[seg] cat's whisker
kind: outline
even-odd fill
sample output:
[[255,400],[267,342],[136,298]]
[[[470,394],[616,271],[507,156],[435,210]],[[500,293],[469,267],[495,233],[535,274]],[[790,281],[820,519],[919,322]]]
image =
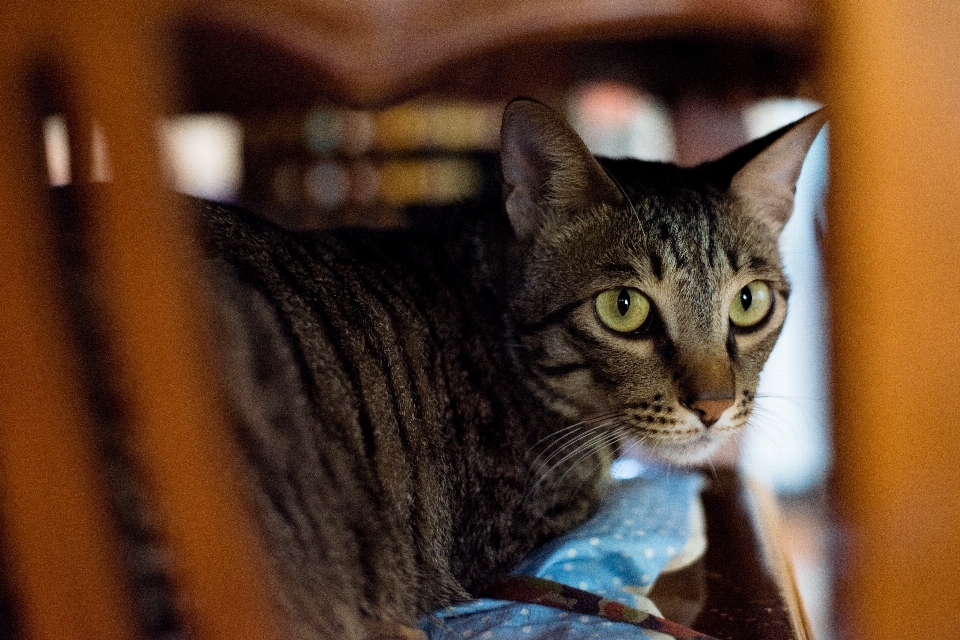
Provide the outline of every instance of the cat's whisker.
[[[764,402],[756,402],[752,417],[757,416],[762,423],[774,425],[774,429],[782,431],[789,431],[796,428],[798,420],[803,426],[810,427],[822,426],[824,422],[830,420],[815,408],[806,403],[802,402],[799,397],[780,397],[764,398]],[[778,407],[772,405],[771,400],[787,402],[793,406],[793,410],[785,411]]]
[[[737,446],[737,450],[742,461],[749,461],[754,453],[743,446],[746,440],[746,429],[741,429],[733,434],[732,436]],[[751,426],[749,422],[744,426],[748,428]]]
[[757,397],[754,406],[769,409],[771,409],[775,406],[781,406],[786,405],[791,410],[802,414],[806,414],[808,410],[810,402],[822,402],[822,399],[817,397],[806,397],[791,395],[783,395],[766,394]]
[[787,423],[781,413],[768,407],[759,406],[755,406],[747,420],[748,424],[753,424],[758,421],[764,423]]
[[638,227],[643,227],[637,208],[618,179],[608,171],[604,170],[607,175],[611,179],[625,199],[630,210],[637,222]]
[[[558,468],[568,460],[584,453],[594,451],[600,443],[604,441],[610,434],[609,430],[604,430],[597,434],[578,446],[551,466],[540,479],[537,484],[543,479],[550,475],[554,469]],[[570,464],[564,474],[556,481],[560,482],[576,465],[576,459]]]
[[[546,455],[548,460],[555,452],[568,446],[578,439],[579,434],[588,433],[597,428],[603,428],[608,426],[604,423],[619,416],[619,410],[587,419],[553,433],[539,440],[534,446],[554,437],[556,439],[548,443],[534,461],[534,465]],[[595,422],[599,424],[589,424]]]
[[620,409],[589,416],[578,422],[553,432],[545,436],[536,442],[534,447],[544,441],[576,428],[593,423],[607,420],[621,413]]
[[[605,441],[600,444],[598,448],[605,446],[611,447],[614,446],[623,435],[619,424],[610,433]],[[575,495],[580,492],[588,478],[594,477],[599,469],[603,466],[604,460],[602,459],[593,466],[588,474],[583,477],[574,492]]]
[[[532,477],[538,479],[549,475],[551,469],[563,464],[570,456],[572,452],[578,452],[589,446],[590,442],[597,437],[609,432],[609,424],[605,424],[592,427],[586,431],[573,438],[569,438],[566,442],[554,448],[550,455],[543,459],[541,463],[534,472]],[[546,467],[547,471],[543,471]]]
[[[525,499],[530,497],[551,474],[568,460],[586,451],[592,451],[595,444],[608,435],[606,430],[594,430],[589,433],[590,437],[574,448],[561,458],[549,464],[542,464],[534,473],[532,477],[534,481],[527,492]],[[572,468],[574,464],[569,465]]]
[[533,462],[534,465],[539,463],[532,476],[533,479],[539,478],[544,469],[553,465],[555,460],[571,447],[579,448],[584,440],[588,440],[604,430],[602,426],[592,426],[583,431],[577,431],[566,435],[551,444]]
[[596,422],[608,419],[613,416],[623,415],[623,410],[618,408],[613,410],[596,414],[593,414],[584,419],[584,422]]
[[796,400],[811,401],[823,401],[824,398],[820,395],[810,396],[792,394],[788,395],[784,394],[762,393],[758,393],[753,397],[756,399],[770,399],[794,401]]
[[638,433],[637,430],[625,428],[630,426],[627,422],[619,428],[623,433],[623,437],[630,440],[631,444],[627,448],[624,453],[628,453],[634,449],[639,450],[639,455],[649,455],[654,450],[647,442],[650,438],[650,434],[643,432]]
[[561,436],[579,428],[586,424],[586,421],[582,421],[550,433],[537,441],[532,445],[535,447],[545,441],[561,437]]
[[563,448],[573,443],[571,442],[603,425],[594,425],[581,422],[547,437],[538,442],[548,441],[542,451],[537,458],[550,454],[558,448]]
[[[761,448],[767,448],[770,450],[779,451],[790,446],[790,436],[788,435],[789,429],[778,428],[767,421],[763,420],[756,420],[757,416],[752,416],[745,427],[751,430],[755,437],[761,437],[766,444]],[[746,428],[739,434],[742,441],[746,441]],[[785,421],[786,426],[792,426]],[[756,453],[756,447],[752,448]]]
[[[589,447],[585,447],[578,451],[577,457],[569,463],[564,471],[556,480],[557,483],[562,483],[565,478],[575,469],[580,465],[581,461],[587,458],[602,447],[610,445],[616,439],[613,433],[607,433],[599,436],[589,443]],[[584,479],[591,474],[587,474],[582,477],[580,483],[574,492],[575,495],[582,486]],[[560,466],[559,464],[550,470],[550,472]]]
[[753,412],[747,422],[751,429],[759,433],[770,439],[770,444],[774,446],[783,446],[784,442],[778,442],[774,440],[774,435],[780,435],[781,437],[784,432],[792,430],[794,426],[793,423],[778,412],[769,409],[765,407],[755,407]]
[[772,396],[754,405],[755,413],[762,418],[783,426],[787,430],[792,430],[797,425],[797,420],[787,417],[788,413],[773,406],[771,400],[789,402],[793,407],[792,415],[797,416],[804,427],[825,427],[829,422],[829,418],[819,411],[819,407],[815,407],[802,401],[802,398],[794,396]]

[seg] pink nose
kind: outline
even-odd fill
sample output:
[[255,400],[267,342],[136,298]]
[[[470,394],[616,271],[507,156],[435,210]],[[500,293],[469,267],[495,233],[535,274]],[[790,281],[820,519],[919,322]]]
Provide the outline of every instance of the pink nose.
[[693,402],[689,406],[690,409],[698,414],[703,424],[708,427],[717,422],[723,412],[734,404],[734,398],[723,398],[719,399],[699,399]]

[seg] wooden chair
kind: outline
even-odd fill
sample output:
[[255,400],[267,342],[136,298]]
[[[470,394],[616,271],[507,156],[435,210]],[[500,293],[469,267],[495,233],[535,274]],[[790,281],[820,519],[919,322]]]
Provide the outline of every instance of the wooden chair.
[[[95,443],[91,402],[92,376],[110,376],[123,395],[123,408],[176,558],[176,582],[189,597],[188,623],[203,638],[272,638],[257,566],[257,551],[230,482],[230,462],[222,411],[212,380],[189,236],[183,219],[164,193],[153,133],[158,115],[168,103],[156,29],[176,7],[162,2],[123,6],[107,2],[11,2],[2,7],[0,118],[4,141],[0,148],[0,195],[2,206],[0,373],[0,458],[6,562],[25,638],[132,638],[138,634],[119,562],[118,535],[108,515],[104,473]],[[97,122],[108,138],[113,187],[110,197],[88,204],[84,229],[89,267],[103,282],[103,319],[113,330],[109,348],[110,371],[89,371],[89,357],[78,347],[77,318],[64,289],[63,235],[45,196],[38,127],[45,104],[39,104],[38,78],[58,80],[57,96],[69,121],[74,181],[84,182],[92,176],[91,123]]]
[[[30,639],[133,638],[139,633],[120,562],[91,408],[91,356],[80,347],[62,250],[66,241],[46,194],[38,123],[53,106],[67,115],[74,181],[87,181],[95,174],[90,131],[102,129],[109,147],[111,195],[83,206],[86,259],[102,281],[102,312],[111,329],[101,372],[121,390],[129,428],[176,560],[175,587],[187,597],[186,621],[201,640],[274,637],[259,576],[260,557],[231,486],[232,457],[211,369],[188,223],[166,195],[153,134],[156,118],[180,105],[190,108],[258,109],[277,97],[305,104],[320,97],[355,106],[381,105],[421,91],[473,91],[477,85],[459,85],[484,57],[536,52],[514,77],[529,76],[582,46],[690,33],[725,33],[730,41],[754,36],[788,50],[815,52],[819,35],[811,4],[785,1],[707,0],[685,4],[540,0],[518,3],[415,1],[222,2],[206,8],[175,0],[134,3],[7,0],[0,9],[0,378],[0,511],[3,523],[4,573],[17,603],[18,627]],[[829,3],[826,46],[838,165],[829,247],[834,288],[838,424],[838,494],[851,536],[851,563],[841,603],[853,637],[896,637],[903,611],[924,612],[926,636],[949,637],[958,626],[956,562],[960,479],[953,471],[958,445],[949,416],[959,347],[954,338],[960,307],[953,293],[959,251],[951,211],[957,199],[957,96],[959,15],[948,2],[921,15],[901,0],[884,0],[869,7]],[[765,503],[730,479],[709,508],[718,524],[755,522]],[[739,142],[736,131],[705,148],[680,126],[681,157],[691,161]],[[679,122],[696,107],[724,120],[723,100],[692,101],[683,93],[674,96]],[[784,605],[789,632],[803,638],[803,617]],[[181,38],[179,62],[163,47],[174,25]],[[777,596],[789,604],[790,580],[774,574]],[[750,540],[751,527],[732,526],[731,544]],[[768,548],[757,566],[770,568],[781,554]],[[929,290],[920,315],[908,293]],[[909,527],[911,545],[900,544],[903,526]],[[736,568],[736,557],[713,561]],[[733,638],[735,626],[717,627]]]
[[[911,617],[915,634],[927,637],[955,637],[960,618],[960,490],[958,424],[948,409],[960,395],[955,375],[960,363],[958,278],[960,219],[957,215],[960,182],[955,169],[960,161],[960,13],[951,2],[934,2],[918,12],[904,2],[890,0],[865,6],[834,2],[828,15],[831,28],[829,73],[834,167],[828,252],[833,311],[836,492],[843,530],[841,580],[837,590],[843,628],[851,638],[890,638],[902,636]],[[920,282],[924,293],[912,288]]]

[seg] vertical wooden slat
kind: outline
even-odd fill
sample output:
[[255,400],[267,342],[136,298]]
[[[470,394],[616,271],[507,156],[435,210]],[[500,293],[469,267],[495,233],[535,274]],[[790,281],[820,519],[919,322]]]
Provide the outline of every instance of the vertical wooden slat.
[[50,218],[46,214],[41,196],[45,175],[39,161],[39,128],[30,109],[26,89],[33,45],[44,38],[37,22],[20,18],[32,16],[26,3],[15,3],[0,14],[0,253],[0,500],[9,583],[26,638],[33,640],[131,640],[134,636],[131,602],[124,588],[116,533],[110,520],[92,439],[93,430],[64,303],[58,293],[58,271]]
[[187,221],[164,190],[155,134],[165,95],[159,84],[164,77],[154,45],[161,16],[137,3],[118,3],[111,0],[86,0],[71,3],[63,18],[70,28],[63,36],[73,65],[69,72],[82,121],[97,121],[105,131],[113,183],[90,217],[91,255],[101,281],[106,314],[116,340],[120,379],[147,475],[152,483],[177,566],[175,581],[186,597],[188,625],[200,640],[264,640],[275,636],[257,546],[238,495],[231,441],[213,379],[211,337],[202,328],[200,268]]
[[960,5],[952,0],[936,0],[920,4],[905,0],[835,1],[829,3],[831,30],[829,39],[833,156],[833,189],[828,255],[833,286],[836,399],[837,488],[843,522],[848,532],[848,563],[840,593],[841,621],[851,638],[956,637],[960,631],[960,446],[960,421],[952,409],[960,405],[960,100]]
[[106,132],[114,181],[108,197],[88,210],[92,256],[118,362],[118,372],[142,461],[154,489],[176,567],[175,580],[187,604],[188,624],[198,640],[275,638],[256,544],[237,495],[228,434],[209,366],[211,349],[201,327],[199,270],[186,222],[163,191],[155,137],[162,95],[153,44],[165,16],[161,2],[134,4],[99,1],[56,2],[5,2],[0,13],[0,195],[0,418],[0,502],[13,581],[29,639],[133,638],[133,626],[118,559],[118,546],[107,515],[78,366],[71,347],[68,313],[56,294],[56,253],[41,213],[43,174],[32,158],[22,85],[30,63],[48,56],[61,64],[71,89],[66,100],[72,124],[97,122]]

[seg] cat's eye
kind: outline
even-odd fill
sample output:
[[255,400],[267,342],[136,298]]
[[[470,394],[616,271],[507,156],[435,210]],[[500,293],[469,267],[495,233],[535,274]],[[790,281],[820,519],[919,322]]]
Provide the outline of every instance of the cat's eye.
[[651,314],[651,304],[648,298],[638,290],[633,288],[623,287],[618,289],[610,289],[602,292],[595,298],[595,306],[598,317],[603,324],[612,330],[623,333],[629,333],[640,329]]
[[772,305],[772,296],[768,285],[763,281],[755,280],[743,287],[734,298],[729,308],[729,317],[735,326],[745,328],[753,326],[765,319]]

